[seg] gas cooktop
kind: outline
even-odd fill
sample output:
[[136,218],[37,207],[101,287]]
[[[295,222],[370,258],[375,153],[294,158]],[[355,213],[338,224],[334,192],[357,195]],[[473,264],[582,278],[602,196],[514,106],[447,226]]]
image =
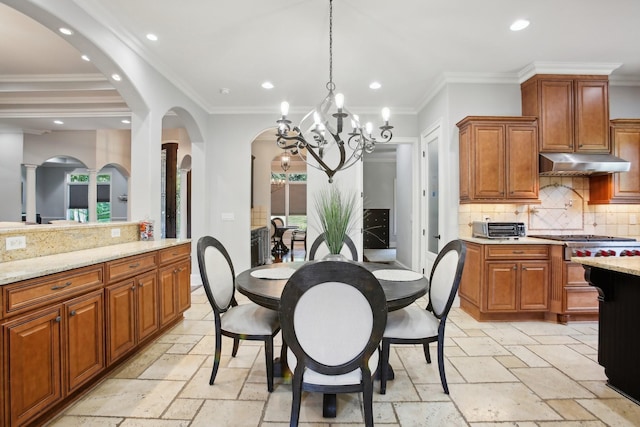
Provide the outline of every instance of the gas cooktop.
[[598,235],[528,235],[528,237],[537,238],[541,238],[549,240],[563,241],[568,242],[625,242],[636,241],[636,239],[627,237],[604,236]]

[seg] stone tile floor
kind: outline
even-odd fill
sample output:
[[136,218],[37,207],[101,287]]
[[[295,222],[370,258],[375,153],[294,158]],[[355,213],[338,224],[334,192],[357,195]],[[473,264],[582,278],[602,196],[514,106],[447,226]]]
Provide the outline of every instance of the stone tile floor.
[[[520,427],[549,426],[640,426],[640,407],[606,386],[604,370],[597,362],[597,323],[575,323],[567,326],[541,322],[477,322],[459,309],[453,309],[447,325],[445,356],[450,395],[445,395],[440,384],[434,346],[430,349],[434,363],[427,365],[420,346],[392,346],[391,359],[397,378],[389,383],[386,396],[378,394],[379,384],[375,383],[374,410],[376,425],[395,426],[516,426]],[[261,342],[242,342],[236,359],[230,356],[232,341],[224,338],[221,366],[214,386],[207,384],[213,362],[214,341],[211,311],[202,288],[193,291],[192,306],[185,314],[185,319],[121,367],[50,423],[51,427],[97,426],[142,427],[251,426],[278,427],[288,425],[291,401],[291,387],[277,378],[274,393],[267,393],[263,347]],[[321,409],[322,395],[304,394],[300,422],[306,426],[362,426],[363,418],[359,394],[338,395],[338,418],[324,420]]]

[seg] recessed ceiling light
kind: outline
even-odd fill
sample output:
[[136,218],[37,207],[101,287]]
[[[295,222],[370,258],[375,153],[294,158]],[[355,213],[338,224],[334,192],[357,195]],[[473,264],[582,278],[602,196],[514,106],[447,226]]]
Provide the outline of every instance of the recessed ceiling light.
[[157,41],[158,39],[157,35],[156,35],[152,33],[148,33],[146,36],[147,39],[151,41]]
[[270,81],[266,81],[261,84],[262,88],[267,89],[273,89],[274,87],[273,83],[269,82]]
[[528,20],[524,19],[519,19],[512,23],[509,30],[514,31],[519,31],[524,29],[528,27],[530,23]]
[[57,125],[61,125],[65,123],[64,122],[60,120],[54,120],[53,123]]
[[75,33],[70,29],[65,27],[61,27],[60,29],[59,27],[59,32],[65,35],[72,35]]
[[90,60],[89,56],[85,54],[86,55],[83,55],[82,54],[81,59],[85,61],[90,62]]
[[381,84],[379,82],[375,81],[369,85],[370,90],[371,89],[376,90],[381,88]]
[[220,88],[219,91],[220,94],[224,95],[228,95],[230,93],[230,89],[228,88]]
[[113,75],[111,76],[113,80],[118,81],[118,82],[122,80],[121,76],[119,74],[113,73],[115,74],[111,74]]
[[120,121],[125,124],[130,124],[131,122],[131,121],[127,119],[124,119]]

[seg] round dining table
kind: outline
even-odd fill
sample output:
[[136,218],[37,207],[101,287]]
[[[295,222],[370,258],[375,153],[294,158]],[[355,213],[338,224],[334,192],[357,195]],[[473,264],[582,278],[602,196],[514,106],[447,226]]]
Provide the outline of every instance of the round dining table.
[[[314,261],[283,263],[276,263],[252,268],[241,273],[236,278],[236,289],[242,294],[255,303],[264,307],[275,310],[279,310],[280,297],[290,275],[307,262],[323,262],[319,261]],[[398,310],[409,305],[419,298],[425,295],[429,287],[428,279],[422,275],[401,267],[386,264],[365,262],[357,262],[377,277],[385,293],[388,311]],[[337,411],[337,402],[335,394],[324,394],[323,403],[323,416],[329,418],[335,418]],[[286,364],[286,345],[282,345],[281,357],[274,362],[274,375],[283,377],[288,370]],[[387,379],[393,379],[394,375],[391,366]]]

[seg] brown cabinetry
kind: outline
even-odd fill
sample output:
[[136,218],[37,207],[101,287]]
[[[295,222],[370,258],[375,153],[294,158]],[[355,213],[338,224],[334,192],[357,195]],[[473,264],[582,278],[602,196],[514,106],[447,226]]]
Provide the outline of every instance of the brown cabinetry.
[[155,270],[136,277],[106,287],[107,311],[107,363],[111,364],[126,354],[147,337],[159,329],[157,273]]
[[170,322],[176,318],[190,306],[190,297],[191,293],[190,280],[190,253],[187,247],[178,247],[160,251],[160,257],[161,267],[159,270],[159,279],[161,291],[160,318],[160,325],[162,326]]
[[556,75],[535,75],[521,85],[523,115],[538,117],[539,135],[539,152],[581,152],[606,153],[610,152],[609,137],[609,113],[608,76]]
[[589,183],[590,195],[589,204],[640,204],[640,119],[616,119],[611,121],[611,136],[612,154],[630,162],[630,171],[589,177]]
[[530,203],[539,203],[538,197],[539,191],[537,135],[536,119],[531,117],[516,117],[468,116],[457,124],[460,130],[460,203],[503,203],[507,202]]
[[[2,300],[0,314],[0,393],[2,404],[0,408],[0,425],[14,426],[39,425],[107,372],[108,366],[112,368],[127,355],[131,355],[139,346],[161,331],[159,314],[162,300],[158,280],[158,259],[177,270],[172,279],[171,297],[176,303],[176,311],[171,320],[175,323],[190,304],[190,243],[163,249],[0,286]],[[169,327],[174,323],[167,321],[165,326]]]
[[493,245],[489,244],[485,245],[467,242],[467,256],[459,292],[462,308],[479,320],[502,320],[535,319],[543,318],[549,306],[550,269],[548,245]]

